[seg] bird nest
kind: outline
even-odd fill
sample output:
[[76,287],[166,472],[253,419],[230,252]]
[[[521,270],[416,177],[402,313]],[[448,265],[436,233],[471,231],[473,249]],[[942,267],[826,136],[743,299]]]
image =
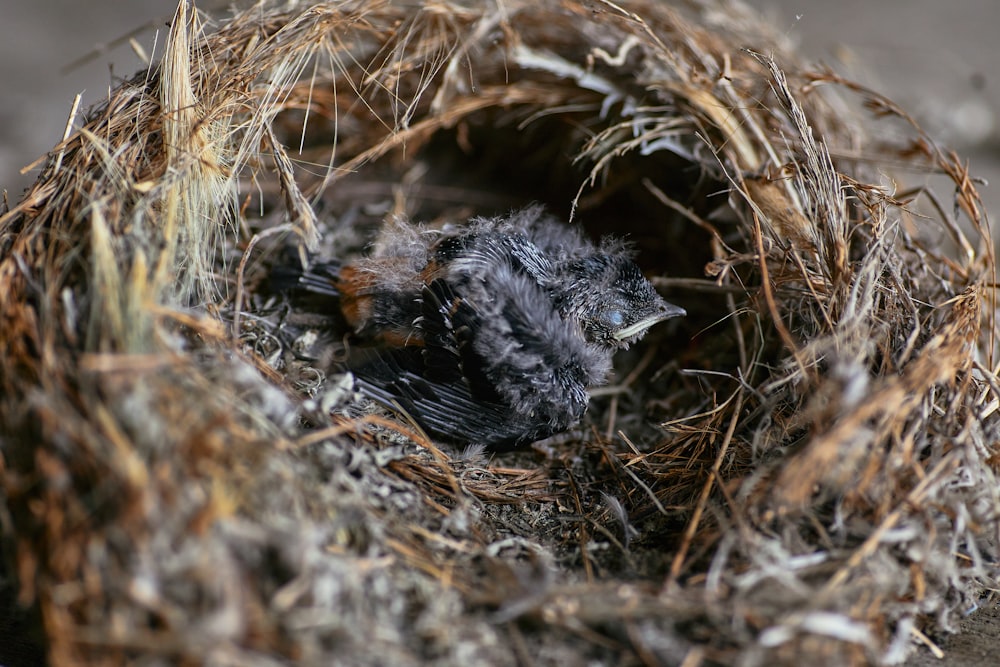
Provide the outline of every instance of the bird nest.
[[[995,583],[998,567],[998,384],[994,369],[993,256],[981,201],[961,159],[935,145],[901,108],[829,71],[807,70],[761,20],[733,0],[411,2],[264,3],[213,24],[181,2],[159,64],[122,83],[52,152],[40,178],[0,221],[0,397],[5,562],[25,627],[38,629],[51,664],[115,664],[131,660],[252,664],[665,664],[896,663],[956,624]],[[616,358],[612,382],[595,393],[581,425],[533,446],[498,455],[436,443],[394,411],[357,405],[324,360],[299,348],[324,336],[322,320],[291,311],[267,279],[281,261],[361,253],[384,222],[401,216],[431,225],[505,213],[532,201],[596,239],[609,231],[631,239],[641,268],[665,297],[688,310]]]

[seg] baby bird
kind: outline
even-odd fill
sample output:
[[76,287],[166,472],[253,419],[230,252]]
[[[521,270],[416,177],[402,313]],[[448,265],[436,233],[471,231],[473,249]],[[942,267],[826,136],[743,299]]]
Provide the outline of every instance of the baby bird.
[[575,230],[546,215],[541,206],[532,206],[505,217],[473,219],[466,225],[434,232],[403,221],[390,224],[369,256],[350,264],[318,263],[294,280],[296,289],[332,297],[345,322],[363,345],[354,347],[346,363],[363,394],[387,406],[405,411],[430,434],[452,441],[483,444],[495,450],[516,447],[565,430],[581,420],[589,400],[588,388],[605,384],[614,352],[641,338],[655,323],[685,314],[684,310],[663,300],[643,276],[622,242],[606,238],[597,247]]

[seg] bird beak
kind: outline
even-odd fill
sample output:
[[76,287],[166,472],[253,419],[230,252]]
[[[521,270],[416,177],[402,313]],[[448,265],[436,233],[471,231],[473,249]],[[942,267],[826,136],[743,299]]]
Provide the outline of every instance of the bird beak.
[[636,322],[614,333],[613,338],[619,341],[624,341],[636,336],[643,334],[647,329],[660,322],[674,317],[685,316],[687,312],[682,308],[664,301],[659,311],[652,315]]

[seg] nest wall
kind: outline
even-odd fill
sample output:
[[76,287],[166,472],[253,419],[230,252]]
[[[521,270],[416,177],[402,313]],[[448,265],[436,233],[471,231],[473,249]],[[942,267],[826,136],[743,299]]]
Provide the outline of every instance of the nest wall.
[[[309,663],[360,664],[702,664],[899,663],[989,596],[997,575],[997,435],[992,246],[981,201],[960,157],[937,147],[900,107],[828,70],[809,70],[748,9],[732,1],[542,2],[264,3],[215,21],[180,3],[161,62],[123,82],[53,150],[42,176],[0,220],[0,404],[6,569],[25,618],[52,664],[109,664],[137,660],[239,664]],[[691,314],[617,360],[614,387],[596,396],[581,427],[530,450],[496,457],[437,445],[391,414],[338,411],[339,386],[320,364],[299,360],[266,276],[288,250],[338,256],[361,251],[383,222],[398,214],[433,224],[504,212],[535,200],[592,234],[628,234],[654,284]],[[928,174],[945,175],[945,187],[921,186]]]

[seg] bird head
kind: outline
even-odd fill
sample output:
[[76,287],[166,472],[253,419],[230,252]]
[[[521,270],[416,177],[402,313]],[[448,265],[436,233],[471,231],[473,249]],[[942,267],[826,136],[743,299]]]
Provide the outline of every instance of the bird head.
[[611,349],[625,348],[645,335],[650,327],[661,321],[686,314],[684,309],[667,302],[657,294],[654,288],[627,254],[623,252],[596,252],[585,257],[570,260],[561,272],[556,298],[563,316],[578,321],[584,336],[591,343]]

